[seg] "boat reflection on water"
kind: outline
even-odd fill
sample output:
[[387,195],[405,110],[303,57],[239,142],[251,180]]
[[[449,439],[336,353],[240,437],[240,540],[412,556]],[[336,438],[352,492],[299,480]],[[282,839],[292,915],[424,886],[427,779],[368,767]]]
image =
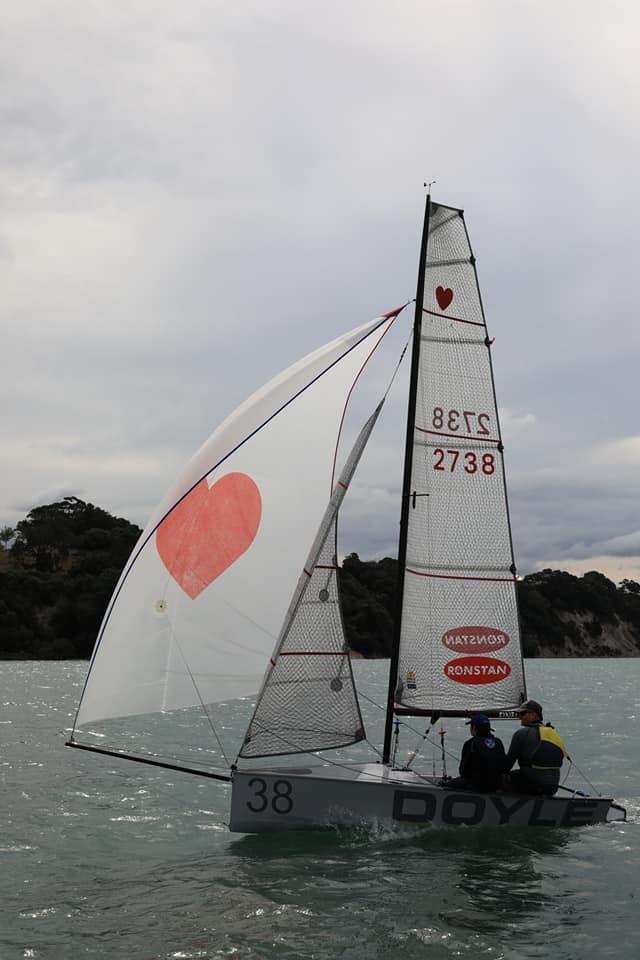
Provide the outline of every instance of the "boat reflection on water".
[[577,840],[578,834],[564,830],[496,829],[440,829],[379,824],[367,827],[319,832],[248,835],[229,844],[228,874],[234,887],[241,887],[244,896],[259,890],[261,898],[314,913],[343,912],[346,906],[358,915],[364,935],[376,944],[384,929],[393,926],[396,937],[414,937],[425,942],[435,937],[466,940],[466,950],[471,946],[468,938],[473,936],[476,947],[486,947],[498,938],[510,937],[541,914],[556,909],[553,901],[558,894],[544,882],[555,874],[551,862]]

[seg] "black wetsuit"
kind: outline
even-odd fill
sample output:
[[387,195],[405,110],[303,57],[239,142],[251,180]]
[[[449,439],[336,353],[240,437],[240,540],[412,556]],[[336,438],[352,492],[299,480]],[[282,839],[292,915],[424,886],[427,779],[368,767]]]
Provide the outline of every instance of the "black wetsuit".
[[500,787],[503,774],[506,768],[506,760],[504,748],[501,740],[488,734],[482,735],[476,734],[464,743],[462,750],[459,768],[460,776],[443,783],[448,789],[468,789],[480,792],[492,792]]

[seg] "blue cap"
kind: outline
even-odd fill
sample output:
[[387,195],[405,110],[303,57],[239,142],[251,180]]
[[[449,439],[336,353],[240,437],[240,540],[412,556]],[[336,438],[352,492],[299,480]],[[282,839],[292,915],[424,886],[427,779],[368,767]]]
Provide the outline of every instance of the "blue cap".
[[490,728],[490,721],[488,716],[482,713],[478,713],[473,715],[469,720],[465,722],[465,725],[472,725],[478,729],[485,728]]

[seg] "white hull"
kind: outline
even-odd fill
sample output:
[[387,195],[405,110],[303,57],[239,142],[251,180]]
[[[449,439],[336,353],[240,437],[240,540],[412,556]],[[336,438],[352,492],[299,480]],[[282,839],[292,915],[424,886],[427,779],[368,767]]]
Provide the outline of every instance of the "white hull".
[[422,777],[412,771],[393,770],[380,764],[370,763],[337,767],[274,767],[237,771],[233,774],[230,826],[232,832],[254,833],[287,830],[312,830],[330,827],[350,827],[381,820],[439,827],[461,826],[572,827],[605,822],[612,802],[609,798],[574,796],[536,797],[511,794],[487,794],[448,790],[439,787],[435,778]]

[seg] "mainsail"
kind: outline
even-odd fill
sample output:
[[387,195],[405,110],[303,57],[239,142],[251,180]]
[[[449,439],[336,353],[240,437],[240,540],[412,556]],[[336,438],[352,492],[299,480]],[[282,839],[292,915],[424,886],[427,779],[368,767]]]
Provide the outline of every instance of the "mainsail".
[[430,203],[427,239],[423,243],[423,288],[419,286],[416,330],[420,338],[416,369],[415,415],[410,430],[411,477],[407,496],[406,551],[395,699],[404,709],[464,715],[479,709],[493,712],[516,708],[525,697],[515,584],[515,572],[504,480],[503,449],[494,389],[489,340],[476,276],[475,263],[461,210]]
[[323,513],[331,486],[332,463],[347,397],[362,368],[395,317],[396,311],[348,332],[285,370],[232,413],[196,454],[148,524],[121,577],[102,624],[74,727],[73,742],[81,742],[83,730],[101,720],[195,707],[256,693],[307,552]]
[[337,482],[299,581],[268,669],[240,755],[245,758],[322,750],[348,745],[364,738],[364,730],[353,679],[340,605],[337,560],[337,522],[338,512],[359,461],[382,407],[381,402],[359,434]]

